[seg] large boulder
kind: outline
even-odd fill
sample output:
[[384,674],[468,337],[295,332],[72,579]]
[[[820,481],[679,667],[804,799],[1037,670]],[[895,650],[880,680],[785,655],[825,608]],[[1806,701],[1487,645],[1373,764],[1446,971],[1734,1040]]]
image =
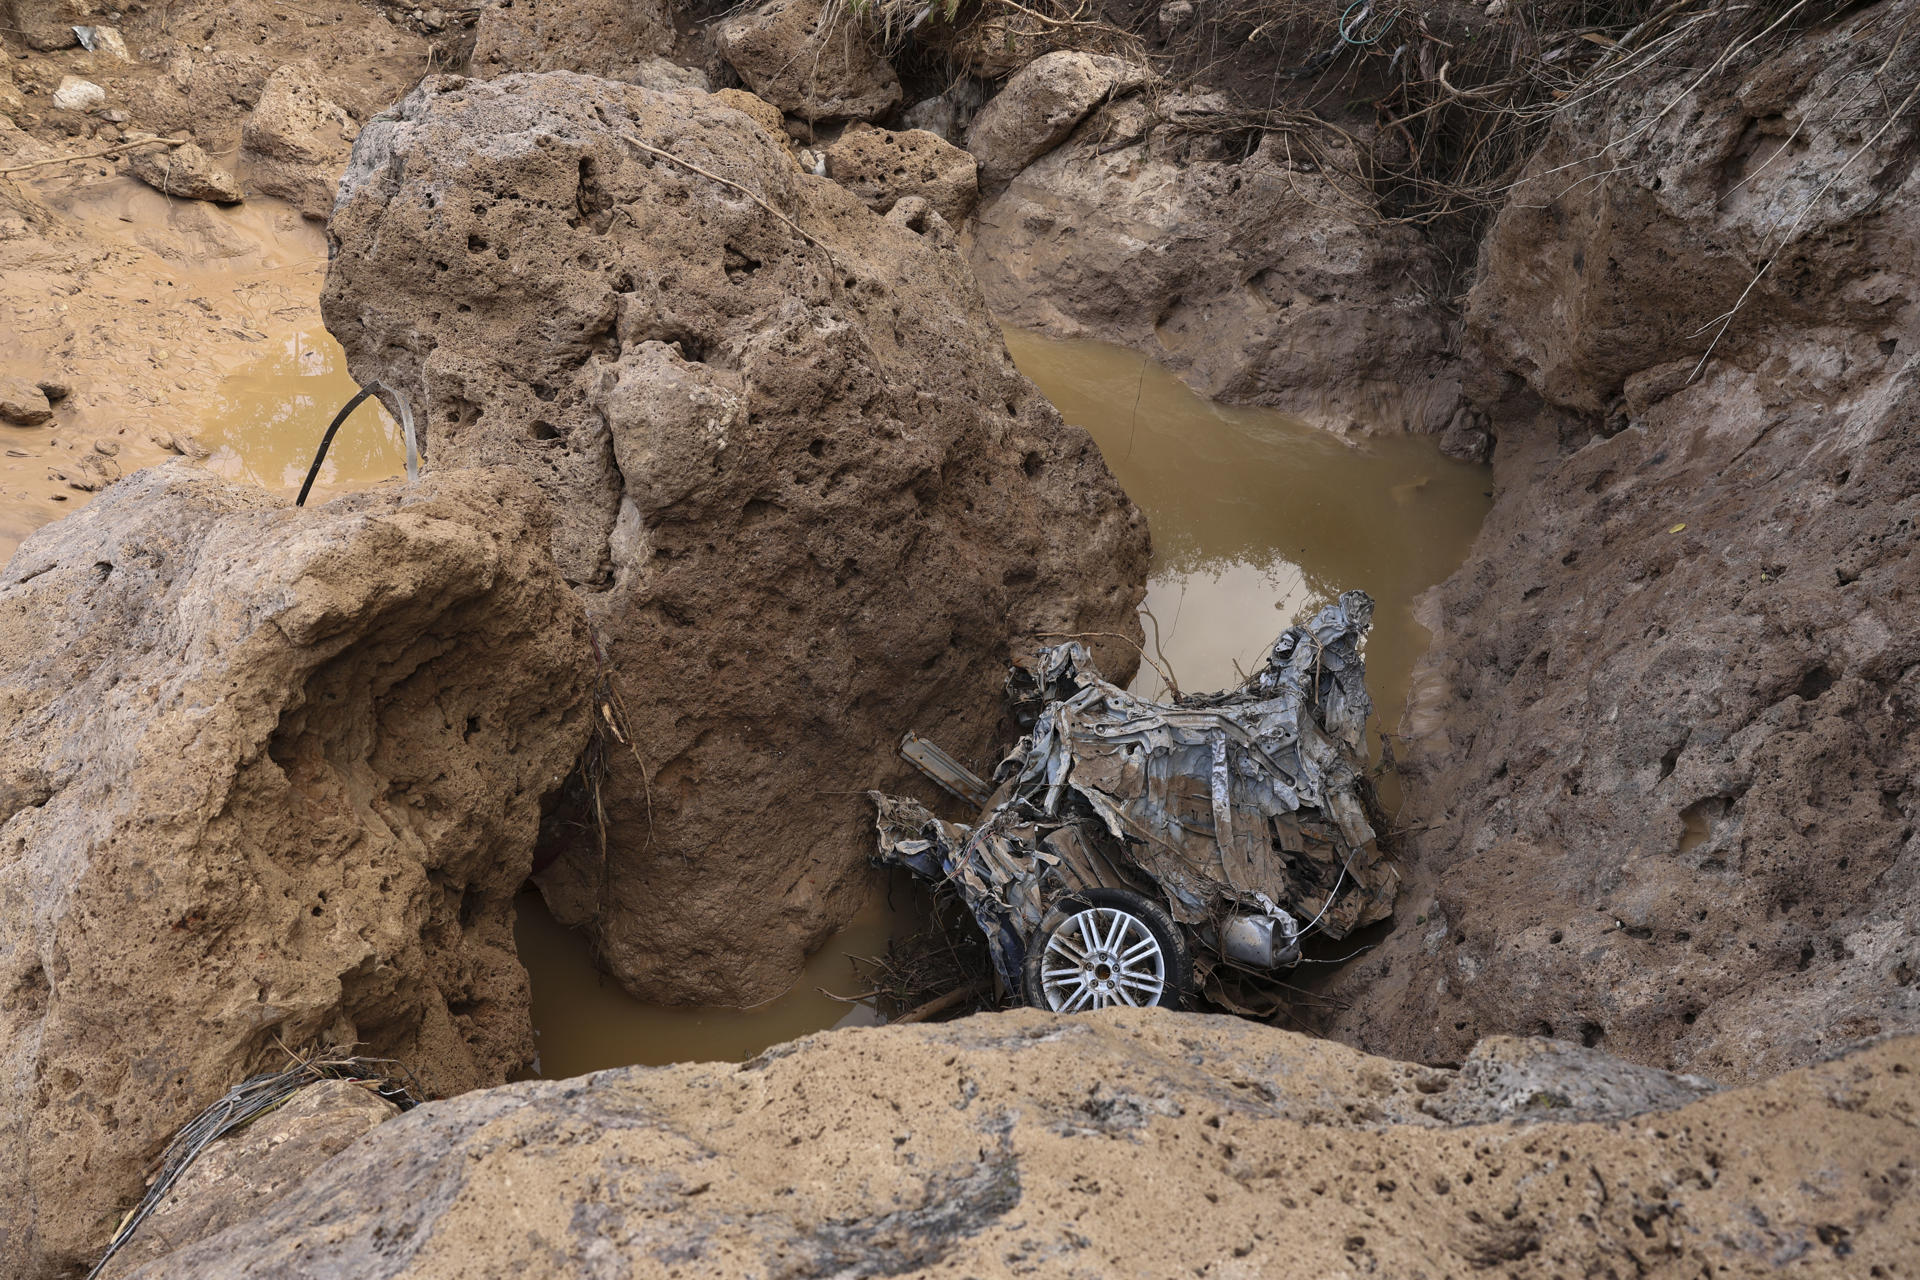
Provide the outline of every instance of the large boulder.
[[869,891],[870,816],[861,790],[912,776],[893,754],[903,732],[916,728],[986,768],[1010,646],[1038,635],[1097,634],[1104,662],[1132,671],[1136,617],[1147,561],[1147,530],[1084,432],[1068,426],[1013,365],[946,226],[920,199],[902,200],[884,220],[836,184],[803,173],[760,125],[717,100],[553,73],[482,82],[435,78],[363,134],[330,230],[335,246],[322,309],[357,378],[404,388],[422,412],[435,465],[493,462],[522,468],[553,497],[555,555],[596,621],[620,730],[599,754],[583,841],[546,874],[546,895],[564,920],[596,923],[602,961],[633,992],[657,1000],[752,1004],[786,988],[806,951],[848,918]]
[[1449,321],[1434,295],[1438,274],[1432,253],[1412,228],[1383,224],[1324,156],[1315,160],[1281,133],[1222,135],[1204,127],[1219,102],[1171,96],[1156,103],[1132,97],[1097,111],[1068,142],[1031,165],[977,212],[970,256],[988,300],[1003,321],[1059,337],[1100,339],[1140,349],[1209,397],[1281,408],[1333,429],[1439,431],[1447,426],[1459,405],[1460,385],[1450,353]]
[[979,163],[981,180],[991,183],[1005,182],[1065,140],[1101,103],[1144,86],[1152,79],[1146,67],[1115,57],[1076,51],[1058,51],[1041,56],[1022,68],[976,115],[967,134],[967,146]]
[[571,70],[613,79],[640,80],[654,71],[673,46],[676,34],[665,0],[495,0],[482,9],[476,22],[470,68],[474,75],[490,77],[517,71]]
[[1920,1210],[1912,1185],[1912,1115],[1920,1103],[1920,1042],[1904,1038],[1750,1089],[1721,1093],[1576,1049],[1544,1056],[1530,1043],[1494,1042],[1457,1072],[1389,1061],[1238,1019],[1120,1009],[1072,1018],[1027,1011],[948,1024],[823,1033],[745,1063],[609,1070],[574,1081],[521,1083],[426,1106],[380,1126],[257,1217],[149,1264],[140,1280],[556,1275],[925,1276],[1772,1276],[1863,1276],[1902,1274],[1920,1246]]
[[180,461],[136,474],[24,543],[0,576],[0,1141],[0,1276],[51,1275],[91,1256],[142,1189],[142,1169],[180,1125],[254,1070],[285,1064],[287,1050],[334,1042],[405,1060],[439,1093],[497,1083],[532,1057],[526,978],[513,950],[512,899],[529,871],[542,798],[556,789],[586,739],[589,650],[584,616],[546,557],[536,494],[514,475],[447,471],[411,489],[363,493],[304,511]]
[[826,0],[771,0],[757,8],[723,21],[714,35],[716,49],[753,92],[788,114],[812,122],[877,119],[899,104],[903,90],[890,61],[871,43],[852,6],[827,4]]
[[924,130],[888,131],[864,125],[852,125],[824,152],[828,176],[857,195],[876,213],[888,213],[901,198],[921,197],[950,224],[958,228],[973,211],[979,196],[976,161],[969,153]]
[[309,69],[289,64],[276,70],[267,80],[257,104],[242,126],[241,172],[248,185],[258,193],[282,197],[294,205],[305,217],[324,221],[333,205],[336,185],[359,127],[343,108],[326,97]]
[[[1914,4],[1877,6],[1781,44],[1764,42],[1709,76],[1690,64],[1621,87],[1565,115],[1490,233],[1468,315],[1488,362],[1485,396],[1495,424],[1497,503],[1467,564],[1426,603],[1437,637],[1406,746],[1418,882],[1405,899],[1425,919],[1368,956],[1344,983],[1338,1033],[1398,1054],[1445,1060],[1490,1030],[1552,1030],[1648,1063],[1741,1080],[1798,1065],[1862,1036],[1920,1025],[1920,598],[1914,589],[1920,507],[1920,368],[1912,359],[1920,285],[1920,122],[1895,114],[1860,122],[1831,105],[1867,82],[1915,83],[1920,48],[1891,37]],[[1702,34],[1706,47],[1735,48],[1745,33]]]

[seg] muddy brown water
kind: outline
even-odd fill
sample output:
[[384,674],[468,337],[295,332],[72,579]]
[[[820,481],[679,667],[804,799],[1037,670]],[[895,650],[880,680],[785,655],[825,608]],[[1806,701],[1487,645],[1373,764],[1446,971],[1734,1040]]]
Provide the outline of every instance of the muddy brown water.
[[[225,380],[219,400],[200,421],[197,439],[209,452],[204,465],[229,479],[250,481],[277,492],[297,494],[313,459],[327,423],[360,389],[347,372],[344,351],[318,323],[290,332],[271,353]],[[308,501],[316,503],[336,494],[404,475],[404,445],[400,428],[374,398],[367,399],[337,430]]]
[[[1400,434],[1343,438],[1276,411],[1213,403],[1132,351],[1102,343],[1052,340],[1010,329],[1004,334],[1015,361],[1070,421],[1092,433],[1120,484],[1148,516],[1153,538],[1153,562],[1143,617],[1148,651],[1186,692],[1231,688],[1257,666],[1277,634],[1349,588],[1365,589],[1378,605],[1366,648],[1369,689],[1386,725],[1397,725],[1409,695],[1413,666],[1430,637],[1414,616],[1415,598],[1459,567],[1490,506],[1491,470],[1445,457],[1433,439]],[[1166,679],[1144,664],[1132,687],[1152,697],[1166,692]]]
[[[260,197],[230,208],[167,198],[144,184],[101,168],[55,166],[20,178],[45,205],[46,234],[32,235],[19,217],[0,212],[0,373],[32,381],[53,377],[74,387],[45,427],[0,426],[0,560],[37,527],[83,506],[99,482],[162,460],[184,435],[215,449],[214,469],[293,492],[326,421],[353,388],[338,349],[320,323],[316,304],[326,265],[325,233],[284,202]],[[398,454],[375,456],[392,429],[376,421],[362,437],[364,407],[341,433],[340,455],[316,488],[321,497],[398,473]]]

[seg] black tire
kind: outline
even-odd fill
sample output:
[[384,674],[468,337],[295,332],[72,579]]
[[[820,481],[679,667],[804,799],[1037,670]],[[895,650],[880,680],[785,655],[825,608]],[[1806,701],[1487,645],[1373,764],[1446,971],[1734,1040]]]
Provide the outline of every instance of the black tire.
[[[1049,997],[1042,970],[1058,974],[1065,952],[1056,948],[1054,968],[1047,970],[1048,948],[1060,937],[1062,949],[1079,944],[1074,934],[1062,935],[1062,929],[1082,930],[1095,923],[1113,924],[1113,916],[1095,916],[1085,922],[1078,918],[1090,912],[1119,912],[1133,918],[1158,945],[1162,983],[1156,999],[1137,1003],[1177,1009],[1183,1007],[1192,982],[1192,961],[1184,933],[1164,907],[1133,891],[1115,888],[1090,888],[1058,898],[1028,943],[1023,976],[1024,997],[1032,1007],[1057,1011],[1079,1011],[1075,1008],[1059,1007]],[[1108,992],[1090,993],[1092,1002],[1082,1007],[1095,1008],[1135,1002],[1133,993],[1121,998],[1107,998]],[[1109,982],[1111,994],[1119,997],[1122,978]],[[1086,970],[1092,982],[1093,970]]]

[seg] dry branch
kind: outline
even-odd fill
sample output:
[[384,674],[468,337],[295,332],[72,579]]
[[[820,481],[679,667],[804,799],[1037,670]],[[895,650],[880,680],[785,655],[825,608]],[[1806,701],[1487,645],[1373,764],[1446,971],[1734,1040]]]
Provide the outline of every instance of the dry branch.
[[183,145],[192,140],[187,138],[155,138],[138,139],[101,151],[61,156],[11,167],[0,170],[0,177],[39,168],[99,158],[115,156],[149,145],[163,145],[171,148]]

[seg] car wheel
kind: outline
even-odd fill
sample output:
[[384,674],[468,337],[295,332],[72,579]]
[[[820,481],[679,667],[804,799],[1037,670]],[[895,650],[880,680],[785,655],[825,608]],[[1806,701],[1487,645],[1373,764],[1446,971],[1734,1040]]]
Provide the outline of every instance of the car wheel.
[[1182,931],[1165,909],[1139,894],[1125,889],[1097,888],[1071,893],[1057,902],[1030,941],[1023,980],[1028,1003],[1038,1008],[1067,1013],[1116,1006],[1180,1007],[1191,980],[1191,959]]

